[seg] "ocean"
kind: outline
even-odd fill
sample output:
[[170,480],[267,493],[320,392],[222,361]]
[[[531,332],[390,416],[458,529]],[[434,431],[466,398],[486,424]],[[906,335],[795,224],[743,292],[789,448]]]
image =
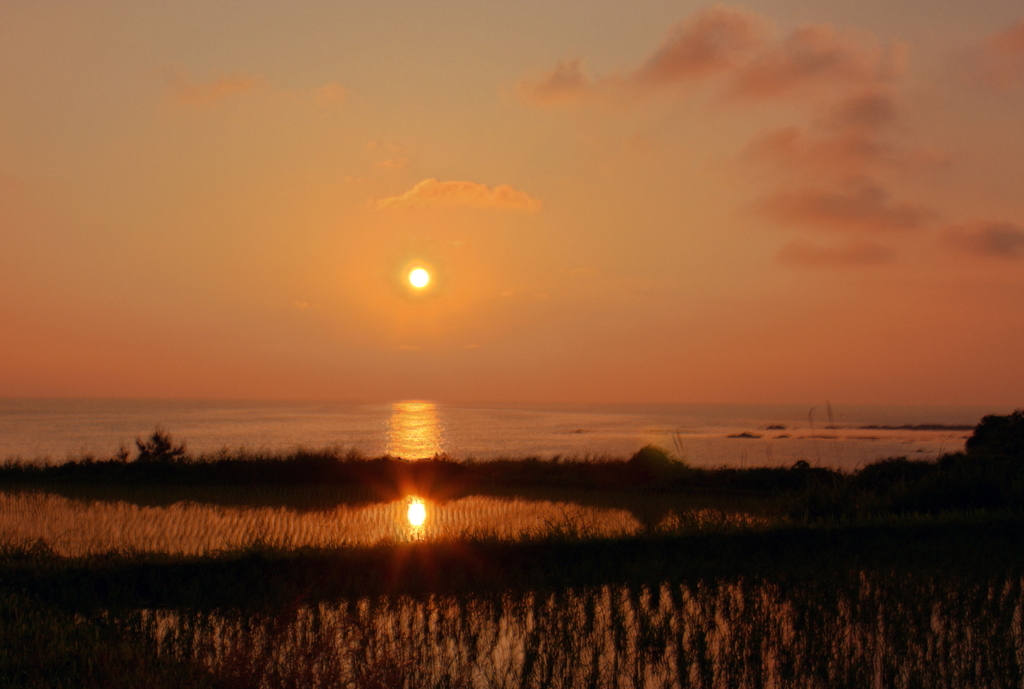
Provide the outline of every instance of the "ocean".
[[161,427],[195,454],[237,449],[286,451],[301,447],[354,449],[368,456],[389,455],[412,459],[444,454],[456,459],[492,460],[501,457],[628,457],[646,444],[659,445],[694,466],[788,466],[801,459],[815,465],[851,470],[887,456],[926,458],[961,449],[972,428],[985,414],[1005,414],[1013,410],[975,407],[800,405],[516,405],[460,406],[422,400],[363,405],[336,403],[0,399],[0,457],[50,464],[88,455],[111,457],[122,444],[132,448],[134,439]]

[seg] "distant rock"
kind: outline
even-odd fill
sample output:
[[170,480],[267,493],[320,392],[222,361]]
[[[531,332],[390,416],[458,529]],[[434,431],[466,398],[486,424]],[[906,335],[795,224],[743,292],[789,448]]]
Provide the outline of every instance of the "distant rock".
[[778,424],[774,424],[766,427],[766,430],[786,430],[786,426],[784,425]]
[[731,438],[756,439],[763,437],[759,435],[746,432],[741,432],[743,433],[729,435],[726,437]]

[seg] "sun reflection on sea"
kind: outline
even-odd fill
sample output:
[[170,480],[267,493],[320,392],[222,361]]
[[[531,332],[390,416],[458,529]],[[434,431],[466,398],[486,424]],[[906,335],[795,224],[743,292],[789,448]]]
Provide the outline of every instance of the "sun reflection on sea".
[[438,406],[432,402],[422,401],[393,402],[391,414],[388,424],[387,443],[387,453],[392,456],[410,460],[428,458],[444,452],[443,428],[440,419]]

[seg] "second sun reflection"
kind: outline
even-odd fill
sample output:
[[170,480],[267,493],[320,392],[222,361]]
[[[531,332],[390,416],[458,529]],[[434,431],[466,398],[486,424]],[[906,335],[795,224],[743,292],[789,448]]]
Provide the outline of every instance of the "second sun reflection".
[[407,499],[408,503],[407,518],[409,525],[409,536],[411,540],[422,540],[424,536],[425,526],[427,518],[427,510],[425,502],[420,498],[410,495]]

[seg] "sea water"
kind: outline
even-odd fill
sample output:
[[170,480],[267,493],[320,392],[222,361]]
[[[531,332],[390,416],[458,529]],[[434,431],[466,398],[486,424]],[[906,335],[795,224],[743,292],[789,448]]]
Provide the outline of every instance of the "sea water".
[[369,456],[389,455],[410,459],[446,455],[455,459],[491,460],[502,457],[628,457],[644,445],[655,444],[694,466],[788,466],[797,461],[850,470],[884,457],[928,458],[961,449],[973,426],[986,414],[1005,414],[1013,410],[982,407],[949,407],[809,405],[715,405],[703,404],[554,406],[516,405],[464,406],[422,400],[360,405],[336,403],[0,399],[0,457],[50,464],[84,456],[110,457],[123,445],[133,450],[135,438],[146,436],[159,426],[195,454],[241,449],[280,452],[298,448],[355,450]]

